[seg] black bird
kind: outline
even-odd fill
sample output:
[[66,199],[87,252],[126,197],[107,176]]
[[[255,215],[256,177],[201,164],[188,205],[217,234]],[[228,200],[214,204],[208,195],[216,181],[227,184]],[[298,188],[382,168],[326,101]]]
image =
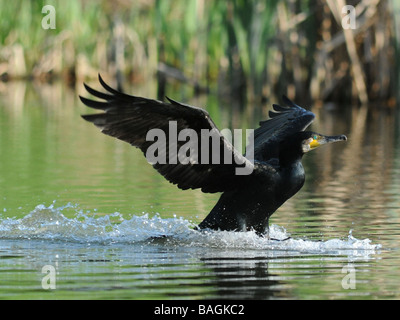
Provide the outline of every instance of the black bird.
[[[219,200],[209,214],[199,225],[198,229],[206,229],[238,231],[246,231],[253,230],[262,235],[267,233],[269,217],[287,200],[300,190],[305,180],[305,172],[301,162],[304,154],[324,144],[347,140],[346,135],[328,136],[304,130],[314,121],[315,115],[297,105],[284,96],[285,106],[273,105],[274,111],[269,111],[270,119],[260,122],[260,127],[254,131],[254,160],[238,152],[217,128],[207,112],[203,109],[180,103],[168,98],[169,103],[125,94],[108,86],[99,75],[99,81],[107,93],[97,91],[84,84],[90,94],[106,101],[102,102],[80,97],[81,101],[89,107],[102,110],[103,113],[83,115],[84,119],[95,124],[103,133],[127,142],[143,151],[146,156],[157,139],[148,137],[149,130],[156,128],[165,133],[165,140],[153,154],[158,159],[167,159],[167,161],[149,161],[158,172],[181,189],[199,189],[208,193],[223,192]],[[190,146],[197,146],[206,157],[194,157],[190,148],[185,149],[186,161],[177,161],[172,157],[175,150],[185,147],[191,133],[201,137],[206,132],[212,132],[207,139],[196,138]],[[170,130],[170,123],[174,124],[178,133],[186,129],[186,139],[176,139],[174,132]],[[238,168],[248,168],[251,174],[238,174]],[[212,161],[216,154],[225,161]],[[215,143],[217,140],[217,150],[213,147]]]

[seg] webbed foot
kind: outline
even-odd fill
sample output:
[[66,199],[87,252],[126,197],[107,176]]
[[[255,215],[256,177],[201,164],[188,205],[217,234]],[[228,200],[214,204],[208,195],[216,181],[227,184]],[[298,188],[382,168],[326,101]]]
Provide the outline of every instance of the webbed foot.
[[269,238],[269,240],[280,241],[286,241],[293,238],[290,237],[288,237],[283,239]]

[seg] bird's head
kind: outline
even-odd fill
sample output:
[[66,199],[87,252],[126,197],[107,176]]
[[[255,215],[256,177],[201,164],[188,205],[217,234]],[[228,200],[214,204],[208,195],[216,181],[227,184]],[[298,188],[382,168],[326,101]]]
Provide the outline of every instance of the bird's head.
[[306,131],[301,133],[301,149],[303,153],[306,153],[319,147],[322,145],[336,142],[341,141],[346,141],[347,139],[348,138],[344,135],[332,136],[328,136],[313,132],[309,131]]
[[340,141],[346,141],[347,139],[346,135],[330,136],[326,136],[315,132],[307,131],[302,131],[294,134],[288,138],[281,142],[280,146],[279,155],[279,160],[281,165],[286,166],[301,159],[304,154],[321,146],[327,144]]

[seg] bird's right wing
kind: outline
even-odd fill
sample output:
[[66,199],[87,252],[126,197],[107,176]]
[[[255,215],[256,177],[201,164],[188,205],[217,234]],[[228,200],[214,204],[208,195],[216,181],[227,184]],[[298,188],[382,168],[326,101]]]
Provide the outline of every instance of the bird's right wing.
[[302,108],[294,103],[285,96],[283,96],[283,100],[286,106],[282,106],[275,104],[273,106],[274,111],[269,112],[270,119],[260,122],[260,127],[254,131],[254,159],[260,161],[267,161],[273,158],[279,158],[279,144],[294,133],[303,131],[311,124],[315,117],[313,113]]
[[[96,97],[106,101],[97,101],[81,97],[81,101],[89,107],[103,111],[102,113],[90,114],[81,117],[99,127],[103,133],[129,143],[141,149],[152,166],[169,181],[182,189],[193,189],[200,188],[204,192],[220,192],[235,188],[244,178],[236,174],[238,168],[248,168],[253,169],[254,164],[237,151],[227,139],[219,131],[205,110],[169,99],[169,103],[125,94],[110,87],[99,77],[99,81],[107,93],[100,92],[85,85],[86,90]],[[189,140],[194,143],[189,146],[197,149],[197,159],[190,148],[185,148]],[[210,143],[203,143],[204,133],[211,133],[210,137],[205,139]],[[180,133],[184,133],[184,139],[180,138]],[[217,154],[219,161],[214,161]],[[188,150],[183,153],[178,153],[182,150]],[[155,134],[149,138],[150,132]],[[164,135],[164,143],[160,142]],[[167,161],[157,161],[163,158]],[[153,156],[153,161],[148,157]]]

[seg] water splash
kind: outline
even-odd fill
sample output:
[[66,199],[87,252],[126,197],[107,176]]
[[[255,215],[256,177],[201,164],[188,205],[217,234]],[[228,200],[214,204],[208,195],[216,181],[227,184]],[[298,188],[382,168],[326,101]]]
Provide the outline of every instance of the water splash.
[[[359,240],[352,236],[352,229],[346,239],[333,239],[325,241],[316,241],[304,239],[290,239],[283,241],[270,240],[257,236],[255,232],[199,231],[194,230],[195,224],[181,217],[162,218],[157,214],[151,217],[147,214],[126,219],[118,212],[113,214],[97,217],[84,213],[75,205],[70,204],[56,208],[54,202],[51,206],[39,205],[31,212],[22,218],[18,219],[12,218],[0,218],[0,239],[44,239],[71,242],[94,243],[106,244],[115,243],[133,244],[138,243],[167,245],[177,247],[201,247],[239,249],[255,249],[315,253],[332,253],[345,250],[352,251],[356,254],[367,251],[370,253],[381,248],[380,244],[372,244],[370,239]],[[270,228],[270,237],[276,239],[285,239],[291,236],[284,228],[273,224]],[[71,208],[76,211],[74,218],[69,218],[64,215],[63,211]]]

